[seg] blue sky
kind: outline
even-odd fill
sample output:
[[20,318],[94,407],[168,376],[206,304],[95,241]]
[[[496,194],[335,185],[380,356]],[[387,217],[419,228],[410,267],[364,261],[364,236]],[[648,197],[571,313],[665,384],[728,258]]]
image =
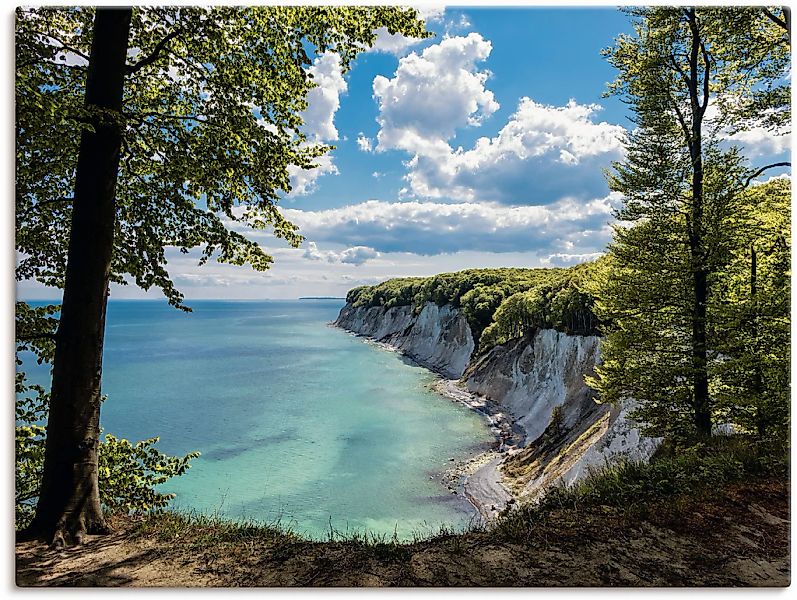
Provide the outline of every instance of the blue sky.
[[[458,127],[452,143],[470,148],[478,137],[495,135],[515,110],[519,97],[530,96],[540,103],[563,106],[572,98],[582,104],[600,103],[603,108],[598,119],[616,123],[625,123],[624,106],[615,98],[601,98],[607,83],[613,76],[613,69],[600,55],[601,49],[611,44],[614,34],[630,30],[627,17],[615,9],[537,9],[516,7],[495,9],[471,8],[447,10],[443,19],[430,21],[428,28],[436,33],[434,38],[408,48],[406,52],[419,52],[442,41],[445,35],[462,36],[474,31],[493,44],[490,54],[479,66],[492,72],[486,84],[502,106],[478,127]],[[365,198],[396,198],[407,170],[400,163],[409,157],[401,150],[389,150],[381,153],[365,154],[359,150],[356,140],[360,133],[374,140],[378,132],[379,104],[373,97],[373,80],[377,75],[390,76],[398,68],[399,56],[383,52],[370,52],[360,56],[346,78],[348,87],[335,116],[335,124],[341,137],[336,143],[335,162],[343,177],[322,177],[315,193],[294,198],[289,201],[291,207],[315,210],[340,206],[350,202],[353,196]],[[382,174],[379,178],[372,177],[374,172]]]
[[[629,17],[614,8],[474,8],[436,9],[425,7],[422,11],[435,38],[418,41],[380,33],[375,48],[359,56],[349,74],[340,74],[335,54],[318,57],[311,70],[318,85],[311,93],[304,126],[309,139],[337,146],[312,172],[293,172],[294,191],[281,201],[282,212],[300,227],[307,240],[301,249],[291,249],[263,232],[247,232],[276,258],[271,271],[258,274],[248,268],[211,264],[198,268],[196,256],[168,252],[170,274],[188,298],[289,298],[307,295],[343,295],[351,287],[396,276],[425,275],[471,267],[571,265],[600,255],[611,238],[611,212],[622,200],[608,190],[602,172],[623,156],[622,135],[631,127],[629,110],[617,97],[602,97],[615,72],[600,53],[621,33],[631,33]],[[788,155],[790,139],[753,131],[742,140],[753,163]],[[112,289],[112,297],[160,297],[157,291],[146,293],[128,285]],[[23,298],[57,297],[28,282],[18,288]]]

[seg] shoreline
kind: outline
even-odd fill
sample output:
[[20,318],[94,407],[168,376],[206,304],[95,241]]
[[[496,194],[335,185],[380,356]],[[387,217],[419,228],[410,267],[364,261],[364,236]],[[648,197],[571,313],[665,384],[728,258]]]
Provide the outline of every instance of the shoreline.
[[495,439],[493,447],[446,469],[441,474],[441,485],[446,485],[450,490],[452,485],[456,485],[456,493],[461,493],[473,507],[478,515],[486,522],[492,521],[508,507],[515,503],[516,499],[502,482],[503,478],[499,468],[504,459],[521,446],[525,440],[523,433],[514,427],[514,419],[489,400],[460,387],[457,380],[448,378],[439,371],[421,363],[411,356],[395,346],[345,328],[332,321],[328,325],[346,332],[384,350],[396,353],[406,358],[439,378],[429,385],[429,389],[442,397],[463,405],[486,419],[489,428]]
[[516,499],[503,483],[503,477],[500,471],[500,464],[524,442],[524,436],[514,429],[514,420],[490,401],[462,388],[457,380],[439,378],[430,387],[435,393],[463,405],[485,418],[495,438],[494,447],[448,469],[445,474],[452,480],[457,480],[459,489],[481,517],[487,522],[494,520],[502,512],[515,503]]

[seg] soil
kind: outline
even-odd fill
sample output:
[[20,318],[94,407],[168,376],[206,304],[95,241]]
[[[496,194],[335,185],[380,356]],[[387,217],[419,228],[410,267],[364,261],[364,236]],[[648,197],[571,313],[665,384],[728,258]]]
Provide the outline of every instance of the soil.
[[225,541],[222,536],[209,544],[207,531],[163,531],[142,529],[142,524],[129,519],[117,520],[115,534],[91,537],[82,546],[53,551],[40,542],[16,543],[17,586],[134,586],[138,587],[339,586],[789,586],[790,582],[790,519],[788,482],[768,480],[728,486],[702,498],[681,498],[634,511],[602,506],[556,510],[534,525],[513,530],[503,527],[460,535],[450,535],[406,545],[347,542],[311,542],[288,537],[251,535]]

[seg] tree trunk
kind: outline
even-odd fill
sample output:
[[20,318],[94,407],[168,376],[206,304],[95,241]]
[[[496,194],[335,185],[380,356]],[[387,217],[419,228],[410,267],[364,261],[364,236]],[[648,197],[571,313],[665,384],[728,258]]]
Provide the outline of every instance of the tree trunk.
[[754,243],[750,243],[751,257],[750,289],[752,322],[751,327],[751,335],[753,342],[753,359],[752,394],[755,405],[755,418],[758,438],[763,439],[766,435],[766,412],[763,403],[763,378],[760,361],[758,315],[760,315],[757,298],[757,254]]
[[[706,323],[706,313],[708,298],[708,280],[702,231],[703,213],[703,191],[702,131],[703,115],[708,102],[708,86],[704,87],[702,102],[698,85],[700,81],[700,69],[698,62],[702,44],[695,9],[691,8],[687,10],[691,35],[689,91],[690,95],[692,122],[689,148],[692,165],[692,194],[690,244],[693,280],[692,335],[692,363],[694,424],[699,436],[710,436],[712,428],[711,411],[708,386],[708,373]],[[707,64],[703,74],[705,83],[710,76]]]
[[86,86],[86,106],[94,111],[90,117],[95,132],[84,130],[81,136],[77,166],[67,268],[54,360],[43,477],[36,513],[29,532],[57,544],[80,543],[86,533],[100,533],[108,531],[101,508],[98,486],[98,457],[102,359],[106,309],[115,219],[115,189],[118,172],[122,134],[121,113],[127,49],[132,10],[107,8],[96,11]]

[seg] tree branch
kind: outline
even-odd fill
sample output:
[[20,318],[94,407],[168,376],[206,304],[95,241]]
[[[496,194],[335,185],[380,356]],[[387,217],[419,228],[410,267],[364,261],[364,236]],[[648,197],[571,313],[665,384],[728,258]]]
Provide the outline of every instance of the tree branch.
[[179,35],[180,30],[175,30],[166,35],[163,39],[161,39],[150,54],[135,64],[127,66],[127,75],[131,75],[143,68],[154,63],[158,59],[166,44]]
[[681,77],[689,88],[690,84],[691,85],[689,77],[683,70],[678,63],[674,54],[670,55],[671,64],[675,67],[676,71]]
[[22,211],[17,214],[17,218],[21,218],[26,216],[32,211],[41,207],[45,205],[72,202],[74,198],[70,197],[66,197],[64,198],[60,198],[44,200],[30,206],[26,209]]
[[691,139],[691,133],[684,116],[671,92],[668,89],[667,92],[668,98],[673,106],[679,123],[685,136],[686,141],[689,142]]
[[[786,19],[782,19],[778,17],[770,11],[765,7],[762,7],[763,13],[773,22],[790,34],[790,23]],[[786,14],[786,9],[784,9],[784,17]]]
[[703,94],[703,101],[700,107],[701,117],[705,114],[709,101],[709,97],[710,63],[710,59],[704,43],[702,40],[700,46],[704,64]]
[[57,334],[50,332],[44,332],[40,333],[35,333],[24,335],[17,335],[15,341],[19,343],[31,341],[37,339],[45,339],[56,340]]
[[56,51],[63,50],[74,54],[80,57],[89,62],[89,56],[83,52],[66,43],[62,40],[53,34],[48,32],[43,34],[50,39],[57,42],[61,45],[60,49],[56,49]]
[[746,179],[743,185],[742,189],[747,188],[753,180],[767,170],[772,168],[781,167],[790,167],[792,163],[788,162],[779,162],[767,165],[759,169],[752,174],[748,177]]

